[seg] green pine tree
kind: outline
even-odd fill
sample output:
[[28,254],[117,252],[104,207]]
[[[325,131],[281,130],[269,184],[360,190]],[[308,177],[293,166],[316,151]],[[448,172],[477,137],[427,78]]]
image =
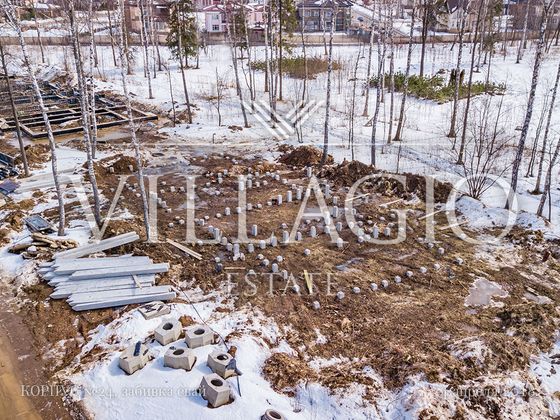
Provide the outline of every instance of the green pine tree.
[[[194,13],[195,11],[193,0],[176,0],[171,8],[169,23],[170,32],[167,37],[167,43],[174,56],[178,58],[183,57],[197,57],[199,47],[198,30]],[[180,44],[182,47],[182,52],[179,51]]]

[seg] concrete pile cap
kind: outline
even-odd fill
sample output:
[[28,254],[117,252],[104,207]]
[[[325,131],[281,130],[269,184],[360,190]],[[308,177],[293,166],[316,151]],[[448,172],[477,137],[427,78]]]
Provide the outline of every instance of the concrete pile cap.
[[185,333],[185,341],[188,347],[192,349],[204,346],[213,344],[215,343],[214,334],[210,328],[205,325],[193,325],[186,328]]
[[[141,369],[148,363],[150,359],[149,354],[149,350],[145,344],[135,343],[124,350],[119,357],[119,367],[128,374],[131,375],[136,371]],[[139,351],[137,352],[137,346]]]
[[164,366],[169,367],[175,369],[183,369],[189,372],[193,368],[195,364],[197,359],[192,350],[188,348],[178,348],[171,346],[167,351],[164,356]]
[[218,350],[215,350],[208,355],[207,364],[210,369],[221,377],[225,379],[237,375],[235,368],[228,368],[233,358],[229,353]]
[[182,331],[182,324],[178,320],[174,319],[164,319],[161,323],[154,331],[154,336],[156,340],[162,345],[166,345],[179,339]]
[[284,415],[277,411],[272,409],[269,409],[265,411],[265,413],[261,416],[261,420],[286,420],[286,418]]
[[231,398],[231,389],[227,381],[226,381],[216,374],[212,373],[203,377],[200,386],[201,395],[208,403],[211,407],[216,408],[229,403]]

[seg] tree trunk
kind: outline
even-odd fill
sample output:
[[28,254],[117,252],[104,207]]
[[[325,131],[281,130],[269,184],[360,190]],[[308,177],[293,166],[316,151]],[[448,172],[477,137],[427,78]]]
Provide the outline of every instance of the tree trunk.
[[362,116],[367,117],[369,112],[368,107],[369,109],[369,94],[371,73],[371,69],[372,55],[374,40],[374,16],[372,16],[372,21],[370,29],[371,30],[370,35],[368,57],[367,70],[366,74],[365,95],[365,101]]
[[542,18],[534,65],[533,70],[531,86],[528,100],[526,113],[521,133],[520,139],[518,143],[517,150],[512,170],[511,191],[513,193],[517,190],[518,176],[525,146],[533,111],[534,99],[535,99],[543,53],[545,40],[544,40],[550,7],[555,3],[552,1],[550,6],[543,10]]
[[[45,64],[46,62],[45,58],[44,49],[41,36],[38,22],[36,14],[37,13],[35,7],[33,10],[34,23],[35,22],[38,41],[38,43],[40,48],[42,63]],[[32,3],[33,7],[35,3]]]
[[149,100],[154,98],[152,90],[151,76],[150,72],[149,59],[148,40],[147,38],[148,34],[147,19],[144,0],[139,0],[138,2],[140,10],[141,26],[141,30],[140,32],[141,36],[141,40],[144,51],[145,58],[144,65],[144,71],[147,76],[149,96]]
[[516,61],[516,64],[519,64],[522,58],[522,52],[525,47],[526,49],[526,41],[527,33],[528,21],[530,5],[530,1],[528,1],[524,4],[526,5],[526,10],[524,19],[524,23],[522,37],[519,44]]
[[420,68],[420,72],[419,77],[423,77],[424,74],[425,56],[426,45],[428,32],[428,7],[427,2],[428,1],[424,0],[423,11],[422,23],[421,42],[421,51]]
[[238,66],[237,49],[237,40],[236,25],[235,18],[230,19],[227,26],[227,34],[229,38],[230,49],[231,53],[234,71],[236,82],[237,92],[240,102],[243,119],[245,128],[249,128],[248,120],[247,118],[245,106],[243,100],[243,95],[240,82]]
[[169,62],[168,62],[166,67],[168,78],[170,92],[170,96],[172,107],[173,125],[175,128],[176,124],[176,111],[174,97],[173,92],[173,88],[170,70]]
[[543,142],[537,177],[536,183],[534,191],[536,193],[540,192],[541,179],[542,175],[543,165],[547,144],[551,122],[552,116],[553,116],[556,97],[560,80],[560,62],[557,70],[555,82],[552,93],[551,101],[548,112],[544,135],[543,138]]
[[100,201],[93,161],[92,146],[92,136],[90,131],[91,123],[91,116],[89,112],[88,101],[88,95],[83,65],[83,60],[81,54],[77,26],[75,21],[74,0],[69,1],[69,13],[70,35],[78,84],[80,107],[82,115],[81,119],[83,132],[84,144],[86,152],[88,177],[91,185],[94,201],[94,217],[96,222],[100,227],[101,223],[100,206]]
[[93,13],[92,8],[93,2],[90,2],[89,10],[90,22],[90,40],[89,63],[89,78],[88,82],[90,95],[89,98],[89,108],[91,120],[91,137],[92,159],[95,159],[96,155],[98,132],[96,110],[96,96],[95,92],[94,67],[94,62],[97,63],[95,51],[96,47],[94,41]]
[[[330,112],[331,92],[333,61],[332,53],[333,51],[334,23],[331,23],[328,51],[327,85],[326,96],[326,105],[324,127],[324,136],[323,152],[320,164],[320,168],[326,163],[328,155],[329,136],[330,124]],[[334,16],[335,9],[334,7],[331,7],[331,11]]]
[[[550,196],[552,177],[552,171],[558,157],[560,153],[560,139],[559,139],[556,146],[555,150],[548,167],[545,179],[544,191],[541,197],[537,211],[537,215],[542,217],[545,203],[546,203],[547,197],[549,197],[549,205],[550,203]],[[550,210],[549,211],[549,218],[551,217]]]
[[390,144],[392,140],[393,120],[394,112],[394,98],[395,86],[394,55],[395,51],[394,44],[393,12],[392,2],[390,3],[389,12],[389,26],[390,48],[389,73],[390,84],[389,89],[390,89],[389,124],[388,129],[387,144]]
[[355,63],[352,80],[352,94],[350,110],[350,121],[349,138],[348,136],[349,142],[349,146],[351,150],[351,160],[354,160],[354,124],[356,97],[357,77],[359,62],[361,55],[361,49],[359,48]]
[[[463,12],[459,34],[459,43],[457,60],[457,64],[455,70],[455,83],[454,90],[453,107],[449,133],[448,132],[448,137],[452,138],[456,138],[456,122],[458,110],[459,100],[459,96],[461,84],[461,80],[460,76],[461,72],[461,64],[463,48],[464,42],[463,43],[466,23],[466,13]],[[455,147],[455,140],[454,145]]]
[[52,155],[51,160],[51,167],[57,196],[59,217],[58,231],[58,235],[62,237],[65,233],[64,231],[65,221],[65,212],[63,194],[58,175],[57,164],[57,151],[53,133],[48,116],[46,107],[43,101],[42,94],[36,77],[30,61],[28,52],[19,21],[15,14],[14,7],[11,3],[6,0],[2,0],[4,12],[8,21],[14,28],[18,36],[23,58],[23,62],[28,72],[37,101],[44,123],[50,149]]
[[3,47],[0,41],[0,56],[6,84],[8,95],[16,129],[16,133],[21,156],[24,169],[25,176],[30,176],[30,174],[25,148],[23,142],[23,137],[21,131],[17,110],[14,99],[5,59],[5,55]]
[[301,33],[302,51],[304,63],[304,76],[302,94],[302,107],[304,101],[305,103],[307,96],[307,91],[308,71],[308,67],[306,51],[306,45],[304,33],[305,27],[305,3],[303,2],[301,3],[302,11]]
[[[192,116],[188,91],[186,80],[185,71],[183,63],[183,52],[184,54],[182,43],[182,21],[178,25],[179,32],[178,35],[178,44],[180,71],[181,71],[183,87],[184,91],[185,101],[187,107],[188,123],[192,125]],[[182,20],[183,16],[183,11],[181,10],[180,14]]]
[[[460,147],[459,151],[458,156],[457,164],[462,164],[465,145],[469,111],[470,109],[471,99],[472,85],[474,69],[476,50],[478,39],[478,34],[482,13],[482,11],[479,11],[475,27],[475,31],[472,49],[471,54],[471,61],[470,68],[468,85],[467,90],[467,100],[465,108],[462,131]],[[460,75],[456,76],[460,79]]]
[[405,112],[406,100],[408,92],[409,78],[411,64],[413,41],[413,30],[415,19],[415,7],[412,10],[411,24],[411,28],[409,38],[407,58],[404,83],[402,100],[401,105],[399,119],[394,141],[398,141],[402,140],[402,130],[404,122],[404,116]]
[[[376,89],[376,103],[374,113],[372,120],[371,146],[371,165],[374,166],[376,165],[376,131],[380,108],[381,103],[382,83],[382,79],[384,79],[383,68],[384,58],[385,52],[385,48],[382,48],[381,41],[381,32],[377,39],[378,63],[377,79],[378,81]],[[379,16],[380,21],[381,19],[381,5],[378,6]],[[383,44],[386,42],[383,40]]]
[[279,14],[278,12],[279,20],[279,41],[278,46],[279,44],[278,68],[278,82],[279,80],[278,88],[279,90],[278,97],[281,102],[283,99],[282,75],[283,47],[283,30],[282,7],[282,0],[278,0],[279,8]]
[[107,3],[107,13],[109,26],[110,44],[111,42],[112,55],[115,68],[117,65],[117,60],[116,56],[114,39],[112,18],[110,10],[112,6],[112,2],[111,4]]
[[[144,226],[148,240],[151,239],[151,229],[149,221],[148,204],[147,196],[144,181],[142,154],[141,156],[140,146],[136,134],[136,128],[133,115],[131,102],[128,90],[125,67],[126,59],[125,54],[126,54],[124,38],[122,32],[119,41],[120,70],[122,86],[129,125],[129,129],[131,137],[131,141],[135,152],[135,158],[138,170],[137,174],[139,186],[143,209]],[[117,11],[118,15],[117,19],[124,26],[124,0],[119,0],[119,6]]]

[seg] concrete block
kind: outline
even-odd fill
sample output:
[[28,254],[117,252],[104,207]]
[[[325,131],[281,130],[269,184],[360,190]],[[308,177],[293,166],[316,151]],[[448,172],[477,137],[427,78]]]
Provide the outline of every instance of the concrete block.
[[186,328],[185,333],[185,341],[188,347],[192,349],[208,345],[214,344],[215,340],[214,337],[214,333],[210,329],[210,328],[204,325],[194,325]]
[[286,417],[279,412],[275,410],[271,409],[269,409],[265,411],[265,413],[261,416],[261,420],[286,420]]
[[182,324],[178,320],[174,319],[165,320],[155,329],[154,334],[155,339],[162,345],[166,345],[179,339],[182,331]]
[[159,316],[165,315],[170,313],[170,309],[168,305],[160,301],[154,301],[139,307],[138,310],[143,316],[145,319],[149,320],[155,318]]
[[171,346],[167,351],[164,356],[164,366],[176,369],[183,369],[187,371],[191,371],[196,362],[196,357],[191,349],[177,348]]
[[208,355],[207,364],[210,369],[221,377],[225,379],[232,376],[235,376],[236,374],[235,368],[227,368],[233,358],[230,354],[219,350],[215,350]]
[[136,371],[141,369],[148,363],[149,359],[149,350],[147,346],[139,342],[132,345],[125,349],[121,354],[119,358],[119,367],[128,374],[131,375]]
[[200,386],[201,396],[207,401],[210,406],[216,408],[229,403],[231,395],[231,390],[229,384],[217,374],[214,373],[209,375],[205,375],[202,380]]

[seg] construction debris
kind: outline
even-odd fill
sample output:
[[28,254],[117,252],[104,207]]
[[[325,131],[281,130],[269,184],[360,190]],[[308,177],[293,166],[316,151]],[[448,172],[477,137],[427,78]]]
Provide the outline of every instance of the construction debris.
[[104,251],[112,248],[133,242],[139,239],[139,235],[134,232],[130,232],[103,240],[97,243],[84,245],[72,250],[58,253],[54,255],[54,259],[78,258],[98,252]]
[[54,232],[53,226],[46,220],[42,217],[38,215],[33,215],[23,220],[24,222],[31,232],[50,233]]
[[19,243],[9,248],[7,252],[21,254],[24,258],[28,259],[40,257],[45,257],[51,255],[56,250],[69,250],[74,249],[78,245],[76,241],[72,239],[61,239],[44,235],[40,233],[31,233],[31,242]]
[[166,242],[172,245],[182,251],[198,260],[202,260],[202,255],[192,250],[185,246],[170,239],[166,239]]
[[138,310],[146,320],[149,320],[161,316],[166,315],[170,313],[170,309],[168,305],[160,301],[156,301],[140,306]]

